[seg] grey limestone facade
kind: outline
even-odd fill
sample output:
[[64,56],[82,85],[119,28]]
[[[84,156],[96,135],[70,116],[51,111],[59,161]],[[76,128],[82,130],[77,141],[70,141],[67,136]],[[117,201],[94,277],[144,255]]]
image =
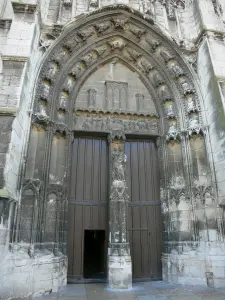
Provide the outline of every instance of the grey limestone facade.
[[0,5],[0,299],[10,299],[56,291],[67,283],[67,252],[68,192],[70,187],[71,157],[71,145],[75,131],[104,133],[108,135],[110,180],[109,185],[109,225],[108,280],[111,287],[126,288],[132,285],[132,266],[126,221],[129,198],[126,181],[126,156],[124,152],[124,142],[129,134],[154,137],[157,145],[160,175],[160,197],[163,225],[162,277],[164,281],[218,287],[225,287],[225,79],[225,0],[13,0],[1,0]]

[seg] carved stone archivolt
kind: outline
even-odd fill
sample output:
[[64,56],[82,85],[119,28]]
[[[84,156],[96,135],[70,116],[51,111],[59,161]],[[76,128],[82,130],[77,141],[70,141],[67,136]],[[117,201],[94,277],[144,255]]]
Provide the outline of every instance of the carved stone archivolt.
[[[169,178],[168,165],[168,147],[179,141],[182,147],[186,147],[186,153],[190,162],[190,152],[187,145],[189,139],[182,140],[183,131],[193,135],[205,127],[202,121],[199,97],[201,97],[194,77],[175,44],[161,34],[160,30],[138,14],[122,6],[111,6],[97,11],[93,11],[73,23],[68,23],[60,36],[49,49],[38,79],[37,84],[33,114],[33,118],[38,125],[38,120],[45,120],[44,126],[47,138],[45,143],[44,170],[47,171],[51,157],[52,137],[58,131],[63,136],[68,137],[63,142],[65,146],[65,156],[67,160],[64,166],[68,165],[71,155],[71,148],[69,144],[71,141],[72,131],[80,131],[116,133],[109,143],[116,139],[124,140],[126,134],[131,134],[149,136],[160,136],[159,154],[161,179],[161,197],[164,202],[168,201],[171,189],[176,185],[188,190],[192,183],[193,178],[187,179],[183,177]],[[158,115],[154,115],[143,113],[141,107],[143,98],[141,93],[136,95],[140,110],[136,113],[130,112],[123,108],[103,110],[95,110],[94,107],[98,97],[98,89],[94,86],[90,87],[88,93],[88,103],[89,109],[84,110],[76,108],[75,102],[80,88],[88,77],[99,67],[115,60],[119,60],[139,76],[155,103]],[[120,186],[115,186],[111,193],[112,199],[121,197],[125,200],[124,191]],[[123,173],[121,166],[123,162],[119,165],[113,166],[115,175],[122,182]],[[68,185],[69,172],[67,167],[66,167],[62,185]],[[146,3],[143,9],[145,14],[151,15],[152,6]],[[49,184],[47,173],[41,179],[46,178],[43,187],[47,192]],[[176,6],[183,7],[182,1],[173,2],[172,9],[176,9]],[[95,9],[97,1],[89,1],[89,8]],[[173,19],[173,11],[166,10]],[[170,166],[174,163],[170,161]],[[184,198],[183,193],[180,198]],[[114,253],[119,253],[117,249]],[[118,238],[115,234],[114,239]]]

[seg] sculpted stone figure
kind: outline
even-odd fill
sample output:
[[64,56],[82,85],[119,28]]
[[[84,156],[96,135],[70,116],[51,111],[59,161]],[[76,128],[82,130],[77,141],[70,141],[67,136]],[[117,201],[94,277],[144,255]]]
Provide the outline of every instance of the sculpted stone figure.
[[64,109],[62,110],[66,110],[68,106],[68,98],[67,94],[62,92],[60,95],[59,102],[59,108]]
[[173,63],[172,63],[170,67],[175,77],[177,78],[183,75],[184,75],[183,69],[175,62]]
[[118,151],[114,151],[116,152],[112,153],[112,179],[118,181],[125,181],[125,171],[126,155],[122,152]]
[[124,41],[120,39],[117,40],[116,40],[109,42],[110,45],[112,50],[117,50],[115,49],[122,50],[125,45]]
[[187,96],[187,100],[186,102],[187,110],[188,112],[195,111],[196,107],[195,106],[194,96],[190,94],[190,95]]
[[74,68],[72,70],[71,74],[76,78],[78,78],[84,70],[79,62],[78,64],[76,64]]
[[157,48],[158,47],[160,46],[161,42],[153,37],[149,35],[146,36],[146,41],[151,47],[154,52]]
[[146,31],[142,28],[140,28],[132,24],[129,25],[129,29],[139,40],[140,38],[144,33]]
[[70,75],[69,75],[66,80],[64,85],[64,89],[68,92],[72,92],[71,91],[75,82],[74,78]]
[[94,30],[93,27],[90,27],[83,30],[79,31],[78,30],[78,34],[82,39],[84,41],[85,41],[91,36],[94,34]]
[[177,132],[177,123],[176,119],[174,119],[170,120],[170,121],[168,125],[169,125],[169,130],[168,131],[169,133],[173,133]]
[[160,74],[157,70],[154,70],[152,73],[152,78],[154,86],[158,87],[159,86],[163,84],[164,83],[163,79]]
[[188,81],[189,80],[185,77],[180,77],[179,79],[179,83],[180,83],[184,93],[184,95],[188,94],[193,93],[195,92],[193,88]]
[[41,89],[41,98],[48,100],[50,90],[50,86],[48,82],[43,82]]
[[99,33],[97,34],[105,34],[105,33],[108,29],[112,27],[112,23],[109,21],[104,21],[106,22],[98,23],[94,24],[94,28],[95,27],[97,32]]
[[153,66],[144,58],[143,57],[140,61],[141,68],[144,72],[144,73],[148,75],[149,73],[153,68]]
[[199,126],[199,121],[198,114],[194,113],[192,113],[191,115],[190,113],[189,120],[189,126],[190,128],[194,128]]
[[169,90],[167,86],[163,84],[164,85],[161,85],[158,91],[159,97],[160,97],[162,101],[171,100],[172,98]]
[[89,5],[90,8],[98,8],[98,0],[90,0]]
[[164,59],[165,63],[167,63],[175,57],[165,48],[163,48],[160,50],[160,54],[163,59]]
[[53,62],[49,64],[46,72],[46,78],[51,80],[54,79],[55,76],[57,72],[57,64]]

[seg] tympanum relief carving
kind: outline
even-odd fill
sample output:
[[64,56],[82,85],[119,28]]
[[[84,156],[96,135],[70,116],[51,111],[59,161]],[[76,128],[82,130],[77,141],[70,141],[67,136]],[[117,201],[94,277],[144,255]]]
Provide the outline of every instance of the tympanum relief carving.
[[131,133],[135,134],[158,135],[158,119],[153,116],[145,116],[136,114],[130,115],[126,115],[125,113],[120,115],[116,113],[114,114],[107,112],[103,113],[94,111],[90,112],[78,110],[74,115],[73,130],[81,131],[106,132],[111,132],[112,128],[118,128],[122,131],[127,134]]

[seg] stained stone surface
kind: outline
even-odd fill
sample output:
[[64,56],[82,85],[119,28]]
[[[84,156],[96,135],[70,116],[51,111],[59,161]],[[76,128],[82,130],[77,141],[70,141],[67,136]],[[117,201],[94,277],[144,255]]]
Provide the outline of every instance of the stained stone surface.
[[106,284],[101,283],[97,284],[74,284],[68,285],[57,293],[53,293],[45,296],[33,298],[27,298],[30,300],[98,300],[167,300],[199,300],[203,299],[208,300],[225,300],[225,288],[216,290],[209,288],[203,288],[191,286],[185,286],[160,282],[147,282],[145,283],[134,283],[132,289],[127,291],[117,291],[109,289]]

